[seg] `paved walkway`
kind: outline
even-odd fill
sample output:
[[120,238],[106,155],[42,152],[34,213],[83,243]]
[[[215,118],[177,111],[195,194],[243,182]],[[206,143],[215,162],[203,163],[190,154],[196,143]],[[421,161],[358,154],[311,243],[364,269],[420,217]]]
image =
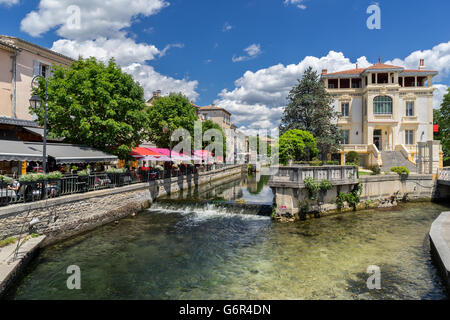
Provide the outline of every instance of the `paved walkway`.
[[443,212],[433,223],[430,231],[431,247],[433,254],[437,259],[445,281],[450,290],[450,212]]
[[41,243],[45,238],[45,236],[41,236],[34,238],[30,238],[24,243],[19,247],[18,254],[15,260],[14,257],[14,253],[18,242],[9,245],[0,249],[0,298],[14,278],[25,265],[32,256],[35,250],[38,249]]

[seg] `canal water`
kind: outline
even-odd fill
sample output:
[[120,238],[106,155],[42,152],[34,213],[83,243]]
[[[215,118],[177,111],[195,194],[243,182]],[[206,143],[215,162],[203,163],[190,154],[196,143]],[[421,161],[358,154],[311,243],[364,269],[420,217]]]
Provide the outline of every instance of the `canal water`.
[[[200,200],[214,200],[230,202],[243,199],[248,203],[271,204],[273,195],[267,186],[268,176],[246,176],[223,184],[207,192],[193,191],[183,197],[193,200],[184,204],[179,201],[158,203],[135,217],[123,220],[117,225],[111,224],[43,250],[29,267],[20,283],[8,293],[8,299],[447,299],[444,288],[431,261],[427,233],[433,220],[448,207],[431,203],[408,203],[395,208],[371,210],[348,213],[295,223],[275,223],[268,217],[221,207],[210,203],[202,204]],[[73,264],[81,268],[81,290],[68,290],[66,269]],[[368,290],[366,283],[368,278],[367,267],[377,265],[381,271],[381,290]]]

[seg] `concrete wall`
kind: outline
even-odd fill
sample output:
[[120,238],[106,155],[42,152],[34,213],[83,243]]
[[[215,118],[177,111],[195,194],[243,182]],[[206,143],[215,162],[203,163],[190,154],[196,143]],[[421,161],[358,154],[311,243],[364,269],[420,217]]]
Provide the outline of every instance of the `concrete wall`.
[[[23,232],[34,232],[46,235],[45,246],[58,241],[120,219],[149,207],[154,199],[179,192],[184,189],[209,183],[215,180],[234,175],[241,174],[245,166],[237,165],[234,166],[190,176],[169,179],[147,183],[136,184],[119,188],[101,190],[82,194],[78,194],[36,202],[9,206],[0,208],[0,239],[20,234],[23,225]],[[38,218],[40,222],[32,230],[28,229],[29,222],[34,218]]]

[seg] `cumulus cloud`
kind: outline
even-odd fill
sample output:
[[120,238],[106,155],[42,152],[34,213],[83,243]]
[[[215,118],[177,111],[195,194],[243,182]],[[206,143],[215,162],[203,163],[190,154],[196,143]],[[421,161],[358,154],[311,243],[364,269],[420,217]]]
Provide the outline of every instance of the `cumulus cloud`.
[[[169,5],[165,0],[137,0],[133,1],[125,0],[109,0],[107,4],[102,0],[78,0],[75,2],[72,0],[41,0],[37,11],[30,12],[21,22],[21,30],[28,33],[33,36],[39,36],[52,29],[56,28],[59,36],[70,39],[85,40],[101,37],[115,37],[125,28],[130,27],[135,18],[142,16],[145,17],[156,14],[163,8]],[[79,20],[76,19],[77,13],[77,8],[79,8]]]
[[198,81],[191,81],[187,79],[176,79],[161,74],[155,71],[153,67],[148,65],[143,65],[138,63],[134,63],[123,68],[123,71],[133,76],[133,78],[143,86],[145,93],[147,99],[151,97],[153,91],[160,89],[163,95],[173,92],[177,93],[181,92],[191,100],[195,101],[198,96],[196,89],[198,85]]
[[435,46],[431,49],[423,51],[419,50],[412,53],[402,60],[397,58],[387,62],[386,63],[400,66],[411,69],[418,69],[420,59],[425,59],[425,66],[427,70],[435,70],[439,72],[439,75],[435,79],[435,81],[439,81],[447,77],[450,73],[450,40],[449,42],[440,44]]
[[141,43],[140,45],[130,38],[121,37],[117,39],[111,39],[101,38],[93,40],[79,41],[63,39],[55,41],[51,50],[53,50],[76,59],[80,56],[87,58],[92,56],[103,61],[107,61],[111,58],[115,58],[116,62],[120,65],[128,65],[134,63],[143,63],[149,60],[153,60],[156,56],[160,55],[163,51],[159,51],[155,46]]
[[233,56],[232,61],[235,62],[239,62],[249,60],[255,58],[261,54],[261,48],[260,44],[253,44],[243,50],[247,53],[246,54],[245,56]]
[[[300,63],[287,65],[279,64],[253,72],[248,70],[243,76],[235,81],[233,89],[224,89],[220,92],[219,97],[215,102],[218,106],[226,108],[233,114],[232,121],[243,131],[250,134],[261,128],[266,129],[273,129],[278,127],[282,113],[287,103],[286,98],[291,88],[297,83],[306,69],[310,66],[316,71],[320,73],[322,69],[327,69],[329,73],[356,68],[356,63],[360,69],[372,65],[364,55],[353,62],[341,52],[330,51],[326,56],[321,57],[307,56]],[[441,73],[445,73],[449,66],[445,62],[447,58],[446,44],[437,46],[430,50],[420,51],[429,57],[427,65]],[[388,63],[417,68],[420,57],[414,58],[415,52],[403,60],[395,59]],[[442,84],[436,84],[435,98],[434,103],[435,107],[441,104],[443,95],[446,91],[447,86]]]
[[0,5],[2,5],[11,6],[19,3],[19,0],[0,0]]
[[[140,17],[146,17],[156,14],[163,8],[169,5],[165,0],[109,0],[106,5],[104,1],[96,0],[40,0],[38,10],[30,12],[22,21],[21,26],[22,30],[33,36],[39,36],[53,29],[63,38],[54,42],[51,49],[58,52],[76,59],[80,56],[85,58],[94,57],[105,62],[112,58],[121,66],[124,71],[132,75],[143,87],[147,98],[151,96],[153,91],[161,89],[163,93],[176,92],[181,92],[194,101],[198,96],[196,89],[199,82],[186,79],[176,79],[160,74],[147,64],[150,61],[163,56],[172,48],[182,48],[183,44],[176,43],[167,45],[161,50],[152,44],[138,43],[127,34],[123,29],[132,25],[135,20]],[[78,20],[70,16],[77,13],[77,7],[80,15]],[[79,27],[75,26],[79,21]]]
[[439,84],[435,84],[434,87],[435,89],[434,93],[433,106],[435,109],[439,109],[440,108],[443,101],[443,97],[448,93],[448,87],[447,85]]
[[307,7],[303,4],[304,2],[304,0],[284,0],[284,4],[287,5],[294,5],[299,8],[303,10],[307,9],[305,8]]

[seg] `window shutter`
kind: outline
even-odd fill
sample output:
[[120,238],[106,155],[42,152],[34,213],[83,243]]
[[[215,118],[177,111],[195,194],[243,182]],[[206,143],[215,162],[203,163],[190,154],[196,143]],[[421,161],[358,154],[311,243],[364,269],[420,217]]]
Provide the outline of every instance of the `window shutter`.
[[33,71],[33,76],[39,75],[40,73],[40,62],[36,60],[34,60]]

